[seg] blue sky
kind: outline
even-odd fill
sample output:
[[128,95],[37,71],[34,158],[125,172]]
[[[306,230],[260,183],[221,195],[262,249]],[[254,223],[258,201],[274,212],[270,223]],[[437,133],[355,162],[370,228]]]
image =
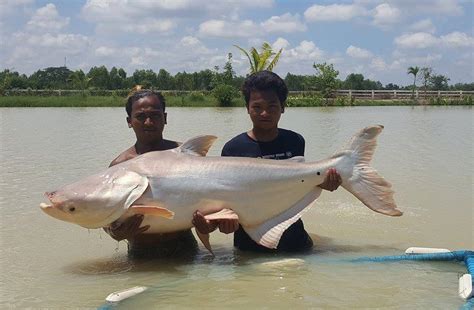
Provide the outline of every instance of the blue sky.
[[137,69],[165,69],[174,74],[180,71],[192,72],[224,65],[228,52],[233,53],[233,67],[238,74],[243,75],[248,71],[248,61],[232,44],[247,48],[268,42],[276,49],[284,48],[281,59],[274,71],[285,77],[287,71],[296,74],[314,74],[312,63],[332,62],[343,80],[349,73],[361,73],[366,77],[386,84],[391,82],[401,85],[412,84],[412,79],[406,73],[408,66],[431,66],[435,73],[449,76],[450,84],[474,82],[473,52],[474,48],[473,0],[355,0],[347,1],[209,0],[74,0],[68,1],[0,0],[0,69],[10,69],[28,74],[46,67],[63,65],[65,57],[68,68],[88,70],[93,66],[101,65],[122,67],[130,74]]

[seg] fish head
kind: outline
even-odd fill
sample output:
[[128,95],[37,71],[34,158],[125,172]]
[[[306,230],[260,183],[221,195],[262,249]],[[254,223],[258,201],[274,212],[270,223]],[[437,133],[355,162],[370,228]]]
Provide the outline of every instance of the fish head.
[[68,222],[74,223],[86,228],[97,228],[104,227],[116,220],[127,211],[127,210],[145,191],[148,185],[148,179],[140,174],[122,169],[109,169],[103,173],[90,176],[77,182],[70,184],[52,192],[46,192],[45,195],[51,204],[43,203],[40,204],[41,209],[47,214],[57,219]]

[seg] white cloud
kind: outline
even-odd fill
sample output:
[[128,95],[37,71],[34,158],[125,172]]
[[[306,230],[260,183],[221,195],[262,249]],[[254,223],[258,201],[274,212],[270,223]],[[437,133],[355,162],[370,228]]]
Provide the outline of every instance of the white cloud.
[[346,53],[348,56],[355,58],[368,58],[372,57],[372,53],[370,51],[351,45],[347,48]]
[[459,32],[453,32],[446,35],[439,36],[439,38],[429,33],[420,32],[416,33],[405,34],[398,37],[393,40],[397,46],[401,48],[408,48],[423,49],[437,46],[438,45],[449,48],[453,48],[474,47],[474,38],[465,33]]
[[387,4],[393,7],[399,8],[403,15],[428,15],[435,14],[443,16],[454,16],[463,14],[463,8],[459,0],[387,0],[355,0],[354,3],[355,5],[366,6],[376,6],[380,4]]
[[33,3],[34,3],[34,0],[0,0],[0,17],[10,15],[15,10],[19,7],[24,7]]
[[206,55],[212,54],[212,50],[208,49],[198,38],[191,36],[185,36],[180,40],[180,44],[183,48],[187,49],[191,49],[195,54]]
[[315,60],[321,59],[324,54],[322,50],[317,47],[316,46],[312,41],[302,40],[299,45],[292,49],[289,49],[285,55],[285,56],[289,55],[292,58],[300,60],[312,60],[317,61]]
[[190,36],[186,36],[181,39],[181,44],[183,44],[183,46],[195,46],[199,44],[200,44],[200,40],[194,37]]
[[306,31],[306,26],[301,22],[298,14],[294,15],[294,16],[289,13],[287,13],[280,16],[273,16],[269,19],[261,23],[262,28],[267,32],[282,32],[289,33],[299,31]]
[[26,40],[25,41],[32,47],[38,47],[62,49],[71,52],[77,53],[82,49],[86,47],[89,43],[88,37],[82,35],[70,34],[54,34],[46,33],[46,34],[25,36]]
[[436,32],[436,28],[432,22],[431,19],[427,18],[414,23],[410,26],[410,29],[415,32],[425,32],[433,34]]
[[60,16],[54,4],[50,3],[45,6],[38,9],[36,11],[29,22],[27,24],[27,28],[31,31],[43,31],[55,32],[59,31],[63,28],[69,24],[69,17],[65,18]]
[[281,49],[286,49],[290,44],[286,39],[279,37],[272,45],[272,49],[276,51],[277,51]]
[[383,71],[387,69],[387,65],[383,59],[379,57],[373,58],[369,66],[372,69],[378,71]]
[[114,48],[103,46],[101,46],[95,49],[95,54],[98,56],[102,57],[106,57],[111,56],[117,53],[117,50]]
[[122,29],[127,32],[132,33],[136,33],[143,34],[157,32],[167,32],[174,28],[175,24],[173,21],[164,19],[157,20],[153,19],[147,19],[145,20],[141,20],[140,23],[135,24],[129,23],[131,24],[116,25],[115,31]]
[[233,21],[217,20],[209,20],[204,22],[199,25],[199,33],[201,36],[210,37],[237,38],[235,37],[250,37],[255,35],[258,31],[258,26],[253,21],[249,20],[239,21],[235,22]]
[[413,48],[420,49],[432,47],[438,43],[438,39],[430,33],[418,32],[416,33],[404,34],[400,36],[395,38],[394,42],[398,47],[405,48]]
[[385,3],[378,5],[374,10],[373,14],[374,20],[374,24],[380,26],[385,26],[399,22],[401,15],[400,11],[398,8],[391,6],[386,3]]
[[451,48],[462,47],[474,47],[474,38],[465,33],[459,32],[453,32],[446,35],[440,37],[441,42],[446,46]]
[[333,4],[325,6],[318,5],[314,5],[307,9],[304,13],[305,19],[310,22],[323,21],[347,21],[359,16],[363,16],[368,14],[366,9],[360,6],[356,5],[345,5]]

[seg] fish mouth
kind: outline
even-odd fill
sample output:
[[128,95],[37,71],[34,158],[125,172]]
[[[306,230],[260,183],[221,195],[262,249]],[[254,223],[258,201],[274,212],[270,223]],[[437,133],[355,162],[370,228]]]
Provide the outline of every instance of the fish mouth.
[[40,208],[43,210],[50,208],[54,207],[52,206],[54,205],[44,203],[40,203]]
[[42,211],[51,216],[55,217],[55,216],[51,214],[55,213],[53,214],[59,213],[56,211],[60,211],[56,208],[55,208],[53,204],[41,203],[39,205]]

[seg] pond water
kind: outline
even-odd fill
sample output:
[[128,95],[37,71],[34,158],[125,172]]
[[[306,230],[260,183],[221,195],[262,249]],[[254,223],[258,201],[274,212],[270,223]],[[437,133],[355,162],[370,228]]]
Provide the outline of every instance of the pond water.
[[[380,136],[372,165],[393,185],[398,206],[404,213],[403,217],[393,218],[372,212],[342,188],[333,193],[325,192],[303,218],[307,230],[313,234],[315,245],[313,253],[294,255],[261,255],[240,253],[232,248],[232,237],[217,232],[210,236],[216,255],[213,259],[202,247],[197,257],[184,261],[168,260],[128,261],[125,242],[117,243],[100,230],[89,230],[48,217],[38,207],[44,200],[42,193],[104,169],[115,156],[134,142],[133,131],[126,127],[124,108],[0,108],[0,273],[0,308],[71,308],[90,309],[100,307],[109,293],[139,285],[149,287],[148,291],[114,306],[118,309],[217,308],[355,308],[452,309],[464,304],[457,294],[458,277],[465,272],[464,264],[448,262],[351,263],[350,259],[365,256],[398,255],[411,246],[474,250],[473,173],[473,111],[471,107],[346,107],[342,108],[292,108],[283,113],[280,126],[302,133],[306,140],[306,161],[323,159],[341,148],[356,131],[370,124],[383,124],[386,128]],[[226,140],[251,127],[245,108],[169,108],[165,137],[181,141],[196,135],[211,134],[219,136],[209,155],[217,156]]]

